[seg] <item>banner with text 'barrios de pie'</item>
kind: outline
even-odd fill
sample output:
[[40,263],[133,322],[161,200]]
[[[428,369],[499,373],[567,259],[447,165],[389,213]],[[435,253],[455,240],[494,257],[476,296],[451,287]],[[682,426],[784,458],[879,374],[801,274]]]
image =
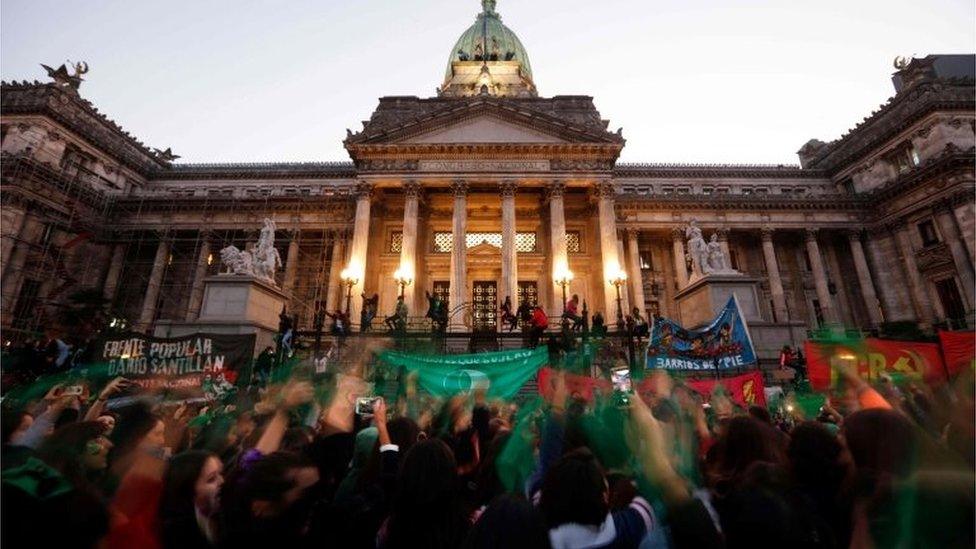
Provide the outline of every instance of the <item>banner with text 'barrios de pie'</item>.
[[699,370],[724,370],[751,367],[757,363],[756,355],[747,326],[734,294],[712,322],[703,328],[696,330],[687,330],[674,321],[664,318],[655,319],[647,349],[646,368],[655,369],[694,371]]

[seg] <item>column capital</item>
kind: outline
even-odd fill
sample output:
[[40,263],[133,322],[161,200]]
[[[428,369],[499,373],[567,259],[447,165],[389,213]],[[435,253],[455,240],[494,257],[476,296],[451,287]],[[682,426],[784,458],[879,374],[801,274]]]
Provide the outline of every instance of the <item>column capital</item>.
[[804,230],[805,242],[817,242],[817,236],[819,232],[819,228],[807,228]]
[[844,231],[844,232],[850,242],[860,242],[863,234],[863,229],[848,229]]
[[602,199],[607,198],[611,198],[611,199],[615,197],[615,187],[612,181],[598,181],[594,186],[595,191],[598,197]]
[[359,199],[371,200],[374,190],[374,184],[364,181],[359,181],[356,185],[354,191],[355,196]]
[[422,192],[423,188],[421,184],[415,180],[406,180],[402,186],[403,191],[406,197],[411,198],[419,198]]
[[715,229],[713,234],[717,235],[719,242],[727,242],[729,230],[723,227]]
[[462,198],[467,196],[469,188],[468,183],[464,180],[458,179],[451,182],[450,187],[451,192],[457,199],[458,197]]
[[509,198],[514,197],[518,187],[518,181],[513,179],[507,179],[500,182],[498,188],[501,196]]
[[546,188],[546,194],[548,199],[559,198],[563,197],[565,190],[566,186],[564,182],[560,180],[552,180]]
[[671,229],[672,241],[683,241],[684,235],[684,230],[679,227],[675,227]]
[[641,232],[640,228],[634,227],[625,227],[624,230],[629,238],[638,239]]
[[768,226],[764,226],[760,228],[761,238],[763,242],[772,242],[773,235],[775,231],[772,227]]

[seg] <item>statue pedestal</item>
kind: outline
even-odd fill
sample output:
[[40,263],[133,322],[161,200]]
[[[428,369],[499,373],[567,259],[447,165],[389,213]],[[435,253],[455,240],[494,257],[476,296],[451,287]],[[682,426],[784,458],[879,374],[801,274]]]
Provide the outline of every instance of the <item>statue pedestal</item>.
[[675,295],[681,326],[691,329],[701,328],[711,322],[727,302],[730,296],[735,295],[747,324],[757,357],[765,363],[774,364],[778,361],[779,353],[783,345],[796,346],[806,339],[806,324],[796,319],[780,319],[775,322],[763,319],[758,293],[758,279],[740,274],[709,274],[696,279]]
[[743,317],[749,322],[762,320],[757,289],[758,279],[739,274],[709,274],[696,279],[677,293],[675,297],[681,323],[685,328],[696,329],[704,326],[711,322],[727,303],[729,298],[734,294],[737,298]]
[[265,281],[252,276],[238,275],[219,275],[205,278],[204,294],[198,320],[185,322],[173,321],[159,321],[153,334],[158,337],[175,337],[196,333],[231,334],[256,334],[255,356],[267,346],[273,346],[279,323],[279,315],[290,297],[276,287]]

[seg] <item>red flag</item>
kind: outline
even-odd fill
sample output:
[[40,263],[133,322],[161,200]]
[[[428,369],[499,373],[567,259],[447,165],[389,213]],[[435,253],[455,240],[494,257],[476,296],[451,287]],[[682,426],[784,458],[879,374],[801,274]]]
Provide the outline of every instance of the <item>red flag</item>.
[[935,383],[943,382],[946,378],[944,365],[937,344],[907,341],[887,340],[869,338],[855,343],[843,344],[820,343],[809,341],[805,342],[808,375],[813,389],[822,391],[827,390],[835,384],[837,376],[836,369],[831,367],[832,362],[840,363],[846,361],[855,365],[862,378],[869,381],[877,380],[882,373],[894,374]]
[[[594,394],[594,389],[597,388],[605,394],[609,394],[612,389],[611,383],[607,380],[576,374],[566,373],[565,378],[568,392],[571,397],[582,399],[588,402],[593,400]],[[551,368],[547,367],[539,370],[538,377],[538,383],[539,393],[547,400],[551,399],[555,381],[554,376],[556,372]]]
[[954,376],[966,368],[976,368],[976,331],[943,331],[938,332],[947,371],[950,376]]

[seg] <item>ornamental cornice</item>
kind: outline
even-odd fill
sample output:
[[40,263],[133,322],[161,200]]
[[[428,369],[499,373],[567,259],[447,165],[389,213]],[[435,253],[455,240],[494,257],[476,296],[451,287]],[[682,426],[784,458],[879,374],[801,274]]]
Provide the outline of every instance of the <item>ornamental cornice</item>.
[[368,144],[347,145],[347,149],[356,159],[356,167],[363,169],[380,169],[384,164],[375,162],[379,160],[395,161],[392,165],[407,172],[418,158],[443,159],[471,158],[473,156],[481,158],[530,158],[547,159],[556,156],[565,156],[570,157],[567,162],[580,161],[576,164],[558,164],[567,170],[576,169],[592,170],[595,165],[608,170],[612,168],[612,163],[623,147],[619,144],[584,143],[410,143]]
[[88,101],[58,88],[53,84],[30,83],[25,81],[21,83],[0,83],[0,113],[6,116],[17,115],[37,115],[44,116],[84,138],[89,145],[98,149],[142,175],[146,175],[165,166],[145,145],[103,114]]
[[617,163],[613,169],[614,178],[738,178],[761,179],[824,179],[828,176],[825,171],[812,169],[802,169],[798,166],[792,165],[747,165],[725,164],[693,164]]
[[973,79],[963,80],[943,80],[923,83],[902,92],[891,98],[862,122],[836,140],[826,145],[820,153],[811,162],[812,166],[834,173],[867,155],[933,112],[940,111],[956,111],[973,112],[975,104],[973,93]]
[[[486,97],[475,98],[436,103],[442,106],[416,116],[412,111],[391,112],[386,110],[384,119],[371,119],[360,133],[350,133],[344,142],[348,150],[367,142],[401,140],[431,132],[485,115],[492,116],[539,132],[575,142],[605,142],[618,143],[622,148],[624,141],[621,135],[608,132],[604,129],[581,124],[534,109],[525,102]],[[418,106],[432,104],[416,98],[407,98]]]
[[866,195],[871,201],[876,203],[890,200],[894,198],[928,183],[934,178],[942,176],[955,170],[966,170],[972,174],[974,162],[976,162],[976,147],[971,148],[967,151],[961,151],[949,145],[939,157],[926,163],[921,167],[907,172],[895,181]]
[[640,197],[618,194],[615,198],[615,206],[618,211],[679,210],[684,208],[693,209],[722,210],[861,210],[870,207],[870,201],[863,198],[849,195],[814,198],[781,197],[753,195],[743,196],[726,195],[721,197],[713,195],[691,195]]
[[163,170],[154,171],[149,177],[149,181],[192,180],[247,180],[260,179],[264,180],[315,179],[349,179],[356,176],[356,168],[352,162],[273,162],[271,163],[216,163],[194,164],[174,164]]

